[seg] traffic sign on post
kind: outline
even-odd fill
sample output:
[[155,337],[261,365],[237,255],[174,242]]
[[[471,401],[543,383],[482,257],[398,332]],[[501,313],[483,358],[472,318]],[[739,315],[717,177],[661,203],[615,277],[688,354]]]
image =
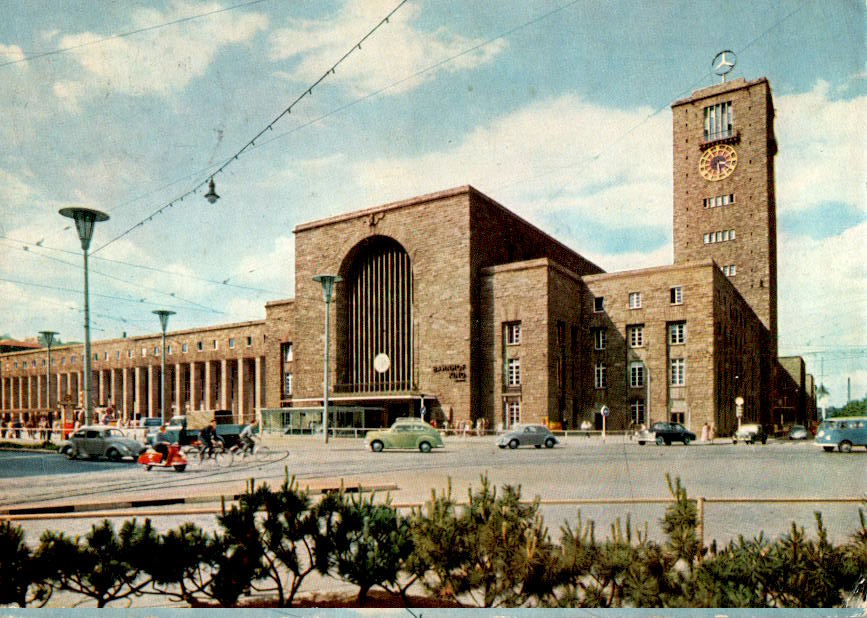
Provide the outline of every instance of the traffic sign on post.
[[609,416],[610,412],[609,408],[605,405],[603,405],[601,409],[601,413],[603,417],[607,418]]
[[607,405],[603,405],[600,411],[602,415],[603,419],[602,426],[602,442],[605,443],[606,439],[606,420],[610,413],[610,411]]

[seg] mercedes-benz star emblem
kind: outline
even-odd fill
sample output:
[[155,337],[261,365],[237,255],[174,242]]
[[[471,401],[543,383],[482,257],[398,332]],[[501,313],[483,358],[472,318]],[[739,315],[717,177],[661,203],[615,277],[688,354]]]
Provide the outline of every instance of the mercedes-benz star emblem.
[[715,74],[719,76],[724,76],[730,72],[735,66],[737,58],[735,53],[730,50],[723,50],[714,57],[712,64],[712,68]]

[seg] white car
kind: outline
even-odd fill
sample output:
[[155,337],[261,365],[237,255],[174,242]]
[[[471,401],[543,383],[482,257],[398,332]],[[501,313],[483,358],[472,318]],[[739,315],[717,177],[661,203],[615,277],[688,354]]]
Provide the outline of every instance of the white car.
[[125,435],[121,430],[111,427],[97,425],[81,427],[62,443],[59,452],[71,459],[82,457],[96,458],[105,457],[113,461],[119,461],[125,458],[137,458],[145,448],[141,443]]

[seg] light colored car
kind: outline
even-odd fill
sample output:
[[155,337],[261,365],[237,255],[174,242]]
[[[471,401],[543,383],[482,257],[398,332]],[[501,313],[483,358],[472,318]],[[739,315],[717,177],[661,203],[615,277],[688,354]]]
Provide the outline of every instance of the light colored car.
[[764,427],[759,424],[750,423],[748,424],[743,424],[736,432],[733,437],[732,441],[735,445],[739,440],[749,444],[753,444],[759,442],[766,444],[768,438],[768,434]]
[[507,446],[512,449],[516,449],[520,446],[528,446],[552,448],[560,442],[545,425],[530,424],[524,425],[517,425],[507,432],[498,437],[497,444],[502,450]]
[[60,453],[66,455],[70,460],[79,457],[87,457],[92,458],[105,457],[113,461],[119,461],[124,458],[137,458],[144,449],[142,444],[124,434],[121,430],[111,427],[97,425],[81,427],[60,445]]
[[802,425],[793,425],[790,429],[788,433],[788,440],[804,440],[808,439],[809,435],[807,429]]
[[430,452],[432,448],[438,448],[445,447],[440,432],[419,418],[401,418],[396,420],[390,428],[386,430],[369,431],[365,437],[365,442],[372,451],[379,452],[385,449],[417,449],[425,453]]

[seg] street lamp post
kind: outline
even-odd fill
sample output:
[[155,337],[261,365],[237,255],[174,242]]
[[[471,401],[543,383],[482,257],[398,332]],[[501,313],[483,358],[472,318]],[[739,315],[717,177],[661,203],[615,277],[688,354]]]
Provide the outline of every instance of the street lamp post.
[[323,390],[323,428],[325,443],[328,444],[328,389],[329,381],[328,377],[329,363],[329,325],[330,305],[334,284],[343,279],[338,275],[317,275],[312,278],[321,284],[326,309],[325,314],[324,347],[324,367]]
[[94,227],[96,222],[102,222],[110,219],[107,214],[97,210],[76,207],[60,209],[59,214],[74,220],[83,251],[84,265],[84,315],[85,337],[84,369],[85,423],[89,425],[92,421],[92,403],[90,394],[91,368],[91,347],[89,309],[88,264],[88,251],[92,237]]
[[175,311],[165,310],[154,310],[153,313],[159,317],[162,332],[161,337],[162,348],[161,353],[160,395],[160,401],[161,423],[164,425],[166,421],[164,397],[165,393],[164,383],[165,377],[165,359],[166,345],[165,340],[168,321],[169,316],[175,314]]
[[46,404],[46,408],[51,409],[50,400],[50,373],[51,347],[54,340],[54,336],[58,334],[56,331],[40,331],[39,334],[42,335],[44,341],[47,347],[46,378],[46,392],[45,390],[46,398],[45,400]]

